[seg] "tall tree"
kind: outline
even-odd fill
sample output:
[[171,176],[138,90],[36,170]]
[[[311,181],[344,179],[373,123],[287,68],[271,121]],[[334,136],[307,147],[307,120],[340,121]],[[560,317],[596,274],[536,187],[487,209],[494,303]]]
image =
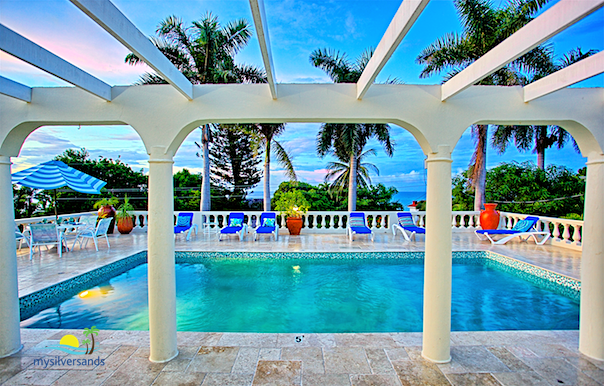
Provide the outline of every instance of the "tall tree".
[[245,200],[247,194],[251,188],[260,182],[262,173],[258,166],[262,161],[260,157],[255,156],[254,152],[252,138],[244,131],[244,127],[237,125],[222,125],[219,130],[215,130],[214,144],[210,150],[210,157],[212,168],[212,182],[225,188],[228,193],[233,204],[237,203],[241,206]]
[[[327,163],[328,174],[324,177],[326,182],[334,179],[330,186],[330,192],[333,192],[339,195],[348,187],[350,176],[350,164],[348,163],[348,159],[345,158],[338,161]],[[379,169],[373,164],[364,162],[362,161],[370,155],[377,155],[376,151],[373,149],[369,149],[358,155],[356,162],[357,176],[359,188],[364,189],[368,189],[371,185],[370,171],[378,175],[379,175]]]
[[248,133],[252,134],[255,140],[255,146],[258,151],[264,151],[264,170],[263,175],[264,179],[263,196],[264,211],[271,211],[270,175],[271,159],[271,154],[274,154],[278,162],[284,169],[286,176],[293,181],[297,181],[297,177],[290,156],[282,145],[276,138],[285,131],[286,124],[256,124],[254,125],[246,125]]
[[[537,125],[525,126],[514,125],[516,126],[498,126],[492,135],[491,142],[492,146],[501,154],[505,152],[509,144],[513,142],[516,147],[521,151],[527,151],[532,149],[533,153],[537,153],[537,167],[541,170],[545,170],[545,153],[546,149],[556,146],[560,150],[567,142],[571,141],[576,151],[579,151],[578,146],[570,134],[565,130],[558,126]],[[598,51],[592,49],[584,53],[579,47],[566,53],[559,60],[555,60],[553,50],[550,51],[544,61],[538,64],[534,72],[527,77],[526,84],[531,83],[594,54]]]
[[[382,144],[387,155],[392,157],[393,151],[393,144],[390,139],[389,132],[389,124],[341,124],[327,123],[322,125],[317,137],[317,152],[322,158],[328,154],[335,154],[337,158],[341,160],[346,159],[349,165],[348,202],[348,211],[356,211],[357,197],[357,188],[359,171],[358,166],[358,155],[363,153],[364,146],[370,138],[375,138]],[[355,62],[351,62],[345,54],[335,50],[317,49],[310,54],[310,61],[314,66],[325,71],[334,83],[356,83],[373,54],[373,50],[369,49],[362,53]],[[397,80],[389,80],[388,83],[395,83]]]
[[[244,19],[229,22],[225,26],[221,26],[217,17],[208,12],[204,17],[197,21],[193,21],[191,27],[185,27],[183,21],[175,16],[170,16],[161,21],[156,31],[158,38],[153,37],[151,42],[194,84],[217,83],[237,83],[246,82],[259,83],[266,82],[266,77],[264,71],[252,66],[240,65],[235,64],[234,57],[243,48],[247,45],[252,35],[252,31],[248,22]],[[212,140],[210,125],[203,125],[201,132],[201,144],[203,160],[202,195],[200,210],[206,211],[211,209],[210,190],[210,167],[209,144]],[[158,74],[144,73],[139,82],[143,84],[166,83]],[[126,56],[126,62],[133,65],[141,61],[135,54],[131,53]]]
[[[533,19],[538,10],[550,0],[507,0],[503,6],[497,7],[489,0],[455,0],[454,4],[462,24],[462,34],[450,33],[438,39],[419,54],[416,61],[425,66],[420,75],[422,79],[447,70],[444,81],[448,80],[478,59]],[[470,165],[471,173],[469,180],[474,189],[475,194],[474,209],[479,210],[483,207],[485,195],[486,157],[488,138],[488,125],[474,125],[471,130],[476,140],[476,148]],[[522,80],[517,70],[530,70],[547,55],[547,48],[540,46],[499,70],[488,76],[478,83],[482,85],[502,85],[507,86],[521,84]]]

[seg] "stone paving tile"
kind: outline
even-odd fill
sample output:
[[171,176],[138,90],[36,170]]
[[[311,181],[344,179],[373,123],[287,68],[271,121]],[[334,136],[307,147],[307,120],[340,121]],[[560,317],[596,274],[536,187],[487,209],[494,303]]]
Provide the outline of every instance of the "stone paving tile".
[[221,333],[210,333],[188,332],[177,332],[177,339],[179,348],[183,346],[194,346],[198,348],[202,346],[216,346],[223,334]]
[[260,349],[254,348],[244,347],[240,348],[232,369],[232,373],[254,374],[259,358],[259,353]]
[[207,374],[201,373],[188,373],[166,372],[161,372],[159,376],[155,380],[153,383],[153,386],[197,386],[201,385],[206,375]]
[[451,346],[451,355],[456,361],[470,372],[501,372],[510,371],[510,369],[502,363],[499,359],[483,346]]
[[286,347],[281,350],[281,360],[296,360],[302,362],[302,371],[304,374],[317,373],[321,374],[325,373],[324,359],[322,349],[317,347]]
[[11,357],[0,358],[0,384],[1,384],[27,368],[32,364],[33,358],[28,357],[10,356]]
[[4,385],[8,386],[17,385],[50,385],[58,379],[68,371],[66,370],[26,370],[17,374],[5,382]]
[[278,334],[277,347],[336,347],[336,342],[334,334],[285,334],[281,333],[283,334]]
[[421,355],[422,347],[420,346],[411,346],[407,347],[404,347],[408,355],[408,359],[419,361],[424,360],[422,356]]
[[191,362],[188,371],[195,372],[202,372],[206,373],[211,372],[230,373],[232,369],[240,348],[238,347],[205,346],[200,348],[195,358]]
[[281,357],[281,349],[277,348],[261,348],[259,352],[259,360],[279,360]]
[[391,333],[390,335],[396,343],[400,346],[422,346],[422,333]]
[[389,360],[393,361],[398,360],[406,360],[410,359],[408,354],[406,350],[402,347],[398,348],[386,348],[385,351],[389,359]]
[[487,347],[487,349],[501,361],[505,365],[512,371],[530,371],[531,369],[523,362],[517,357],[504,347]]
[[137,350],[137,347],[124,345],[118,348],[111,353],[105,360],[105,364],[102,369],[110,371],[114,370],[121,366],[127,359],[131,357],[133,353]]
[[103,384],[103,386],[121,386],[125,385],[132,386],[147,386],[153,383],[164,367],[165,367],[166,363],[155,363],[151,362],[146,358],[136,357],[132,356],[123,363]]
[[384,349],[378,349],[366,348],[365,351],[367,358],[373,374],[395,374],[394,369]]
[[194,358],[181,357],[180,354],[176,358],[166,363],[166,366],[162,370],[162,372],[184,372],[187,370],[193,359]]
[[55,382],[51,385],[56,386],[80,386],[84,385],[89,386],[96,386],[101,385],[104,381],[110,377],[113,372],[111,371],[107,371],[95,370],[91,371],[73,370],[68,371]]
[[440,369],[443,374],[456,374],[469,373],[470,371],[461,364],[459,360],[454,357],[453,357],[450,362],[446,363],[437,363],[436,366]]
[[528,358],[532,357],[533,358],[537,357],[537,354],[536,354],[528,348],[524,347],[525,346],[510,345],[506,345],[505,348],[511,353],[517,357],[520,358],[528,357]]
[[501,386],[501,383],[490,374],[480,373],[467,373],[465,374],[447,374],[446,376],[453,386]]
[[259,361],[253,380],[253,385],[269,385],[273,386],[282,385],[301,385],[301,361],[282,361]]
[[598,383],[590,377],[562,358],[525,358],[522,360],[526,363],[535,371],[551,384],[558,385],[562,384],[569,385],[581,384],[582,385],[598,385]]
[[307,374],[303,373],[302,378],[302,386],[351,386],[350,377],[348,374]]
[[224,346],[253,347],[277,347],[277,334],[248,333],[224,333],[220,339],[217,345]]
[[343,373],[354,374],[370,374],[371,370],[366,357],[365,350],[362,348],[355,348],[338,347],[334,348],[324,348],[323,353],[325,364],[325,372],[339,374]]
[[57,333],[57,331],[53,329],[20,329],[21,343],[30,342],[38,343],[48,339]]
[[201,386],[249,386],[252,384],[253,376],[252,374],[227,374],[213,373],[211,374],[206,374],[206,375]]
[[566,357],[579,356],[579,354],[569,349],[562,345],[554,343],[531,343],[533,344],[527,345],[529,349],[535,353],[539,357]]
[[389,334],[380,334],[358,333],[353,334],[334,334],[337,347],[369,347],[384,348],[389,347],[394,348],[399,346]]
[[[564,359],[595,380],[601,383],[604,383],[604,367],[598,367],[594,362],[598,361],[582,356],[580,357],[568,357]],[[604,364],[601,360],[599,364]]]
[[350,375],[351,386],[401,386],[401,382],[396,375],[371,374],[372,375]]
[[403,386],[422,386],[426,385],[435,386],[451,385],[445,376],[435,364],[424,360],[407,360],[405,361],[393,361],[392,363],[397,374]]
[[502,385],[507,386],[525,386],[529,385],[534,386],[550,386],[550,384],[542,377],[534,371],[530,371],[526,372],[519,372],[497,373],[491,373]]
[[144,346],[149,346],[150,342],[149,335],[149,331],[101,331],[99,334],[99,344],[104,345],[121,345]]

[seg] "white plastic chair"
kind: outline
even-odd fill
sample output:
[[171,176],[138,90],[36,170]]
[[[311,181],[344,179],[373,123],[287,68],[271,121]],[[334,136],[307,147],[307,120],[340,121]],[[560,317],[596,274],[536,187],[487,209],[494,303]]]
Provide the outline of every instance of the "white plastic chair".
[[33,224],[29,226],[30,234],[30,261],[33,257],[33,252],[36,246],[41,253],[40,246],[46,246],[48,250],[49,245],[57,245],[59,257],[62,257],[62,247],[64,243],[61,233],[58,229],[56,224]]
[[30,233],[26,230],[25,229],[22,233],[21,231],[17,225],[15,223],[15,235],[16,239],[19,243],[19,251],[22,247],[23,242],[25,242],[29,247],[29,236],[25,234],[29,234]]
[[[92,239],[94,243],[96,251],[98,251],[98,246],[97,239],[104,237],[109,249],[110,247],[109,241],[107,236],[107,232],[112,219],[110,218],[104,218],[100,220],[95,228],[84,227],[84,228],[78,230],[72,249],[74,248],[76,243],[80,240],[80,247],[81,249],[86,247],[89,239]],[[84,239],[87,241],[83,244]]]

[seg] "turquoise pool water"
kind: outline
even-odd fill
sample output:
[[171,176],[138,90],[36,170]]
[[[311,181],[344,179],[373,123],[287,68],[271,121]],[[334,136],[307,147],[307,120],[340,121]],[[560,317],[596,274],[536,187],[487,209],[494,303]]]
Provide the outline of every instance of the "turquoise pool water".
[[[409,332],[422,331],[423,276],[423,260],[393,259],[210,259],[194,264],[176,264],[177,294],[178,331],[260,332],[282,333],[295,332]],[[578,329],[579,305],[571,299],[535,285],[512,274],[477,264],[453,264],[452,330],[462,331]],[[100,329],[148,330],[147,265],[142,264],[104,283],[41,312],[21,323],[22,327],[80,329],[94,325]]]

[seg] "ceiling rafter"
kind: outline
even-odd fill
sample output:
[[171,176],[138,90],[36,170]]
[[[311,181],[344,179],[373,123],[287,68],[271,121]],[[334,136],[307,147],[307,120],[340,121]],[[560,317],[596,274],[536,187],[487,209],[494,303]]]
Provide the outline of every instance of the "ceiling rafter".
[[193,85],[136,26],[109,0],[69,0],[77,7],[117,40],[131,51],[148,65],[165,80],[174,87],[189,100],[193,100]]
[[0,76],[0,94],[6,95],[26,102],[31,102],[32,90],[30,87],[14,81],[10,79]]
[[274,77],[274,67],[272,55],[264,5],[264,0],[250,0],[250,5],[253,17],[261,52],[267,77],[267,80],[272,97],[275,101],[277,98],[277,90]]
[[596,11],[604,6],[604,0],[561,0],[550,8],[506,39],[445,83],[441,86],[441,100],[444,101],[480,81],[554,36],[578,21]]
[[369,88],[403,39],[427,5],[430,0],[404,0],[392,20],[377,47],[374,53],[357,82],[357,99],[361,100]]
[[97,78],[61,58],[10,29],[0,23],[0,50],[1,50],[40,69],[99,97],[107,101],[111,101],[111,86]]

